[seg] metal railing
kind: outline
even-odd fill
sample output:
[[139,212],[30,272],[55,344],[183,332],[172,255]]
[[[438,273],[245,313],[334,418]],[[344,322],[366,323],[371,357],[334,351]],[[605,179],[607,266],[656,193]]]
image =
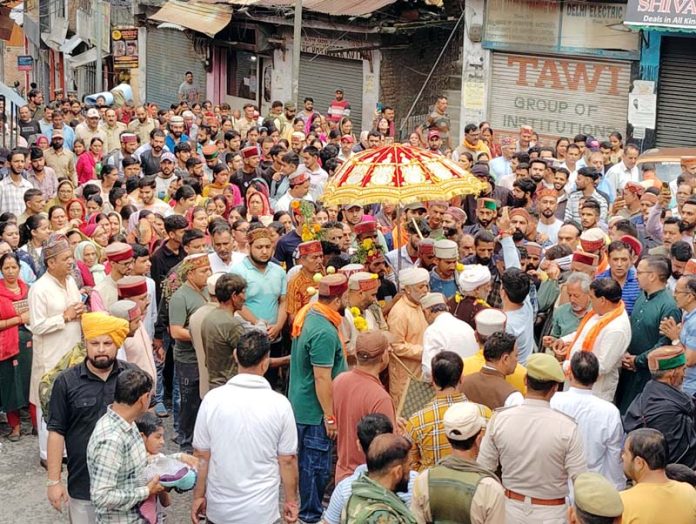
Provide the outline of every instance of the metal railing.
[[0,140],[1,147],[11,150],[18,145],[20,133],[18,122],[18,116],[19,106],[13,102],[6,105],[6,102],[4,96],[0,98],[0,104],[3,106],[0,110],[0,117],[2,120],[2,132]]

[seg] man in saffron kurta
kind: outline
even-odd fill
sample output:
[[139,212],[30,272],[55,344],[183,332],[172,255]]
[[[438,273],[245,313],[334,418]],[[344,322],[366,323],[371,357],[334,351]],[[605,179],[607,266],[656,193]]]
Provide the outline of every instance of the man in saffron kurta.
[[347,369],[342,338],[339,329],[342,322],[343,296],[348,287],[347,277],[341,274],[332,274],[322,278],[318,284],[319,301],[308,304],[298,312],[293,323],[289,389],[288,396],[294,412],[298,431],[298,454],[300,505],[299,517],[302,521],[310,523],[318,522],[323,512],[322,501],[324,491],[330,479],[332,460],[332,443],[337,433],[337,422],[334,416],[332,393],[332,381],[339,374]]
[[408,268],[399,272],[399,279],[404,295],[390,310],[387,320],[389,330],[394,337],[393,350],[392,356],[397,357],[401,362],[391,359],[389,366],[389,388],[395,406],[399,406],[400,401],[403,394],[410,374],[417,377],[421,376],[421,361],[423,349],[423,335],[428,325],[419,302],[429,290],[430,275],[427,270],[420,268]]
[[291,325],[295,316],[299,310],[310,302],[312,295],[309,290],[317,285],[314,279],[314,275],[318,274],[322,275],[324,271],[323,264],[323,254],[320,241],[316,240],[301,243],[298,247],[300,269],[288,283],[287,297],[287,312]]
[[599,377],[592,387],[593,394],[609,402],[613,401],[619,378],[619,371],[621,367],[621,360],[631,340],[631,324],[622,299],[622,290],[618,282],[610,278],[599,278],[592,282],[590,289],[590,300],[592,304],[592,310],[586,314],[575,332],[563,337],[563,341],[568,342],[565,348],[567,367],[573,354],[579,351],[590,351],[597,356],[599,363]]

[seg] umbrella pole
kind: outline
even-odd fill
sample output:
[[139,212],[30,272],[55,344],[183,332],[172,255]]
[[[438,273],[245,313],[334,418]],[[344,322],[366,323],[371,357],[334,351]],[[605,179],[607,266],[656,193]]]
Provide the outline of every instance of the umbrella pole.
[[397,207],[397,213],[396,217],[397,225],[397,240],[399,247],[397,250],[397,271],[395,277],[397,288],[397,292],[400,291],[399,273],[401,269],[401,261],[402,257],[401,255],[402,241],[401,212],[402,214],[401,203]]

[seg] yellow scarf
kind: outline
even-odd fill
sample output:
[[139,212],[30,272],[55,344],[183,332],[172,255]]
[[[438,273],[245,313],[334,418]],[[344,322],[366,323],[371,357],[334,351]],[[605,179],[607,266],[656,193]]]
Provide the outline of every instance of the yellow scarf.
[[478,141],[476,145],[469,143],[465,137],[463,143],[464,147],[472,151],[483,152],[490,153],[488,146],[481,140]]
[[[587,352],[591,352],[597,337],[603,328],[607,326],[611,322],[623,314],[626,309],[622,300],[618,307],[609,313],[603,316],[589,331],[582,344],[582,351]],[[566,360],[570,360],[570,350],[573,346],[582,332],[587,322],[596,314],[592,311],[589,311],[583,318],[576,332],[575,338],[569,347],[569,349],[566,355]]]
[[343,350],[344,355],[346,355],[346,351],[345,342],[340,328],[343,318],[338,312],[319,302],[314,302],[306,305],[301,308],[296,315],[292,325],[291,336],[293,338],[299,337],[307,315],[310,310],[314,310],[332,323],[337,330],[338,334]]

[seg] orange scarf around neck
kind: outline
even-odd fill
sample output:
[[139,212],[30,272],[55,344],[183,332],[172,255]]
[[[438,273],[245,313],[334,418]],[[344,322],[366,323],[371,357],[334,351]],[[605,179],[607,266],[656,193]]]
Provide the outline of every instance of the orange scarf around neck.
[[313,310],[324,317],[333,324],[337,331],[343,350],[344,355],[346,355],[346,348],[344,338],[340,328],[343,318],[338,312],[319,302],[310,302],[299,310],[292,324],[291,337],[296,338],[300,336],[306,317],[310,310]]
[[[615,309],[601,317],[598,321],[589,331],[582,344],[582,351],[587,352],[591,352],[597,337],[603,328],[605,327],[611,322],[619,317],[624,313],[625,309],[623,301],[621,301]],[[570,360],[570,350],[575,344],[587,323],[595,314],[593,311],[589,311],[583,318],[577,329],[574,339],[570,346],[566,355],[566,360]]]

